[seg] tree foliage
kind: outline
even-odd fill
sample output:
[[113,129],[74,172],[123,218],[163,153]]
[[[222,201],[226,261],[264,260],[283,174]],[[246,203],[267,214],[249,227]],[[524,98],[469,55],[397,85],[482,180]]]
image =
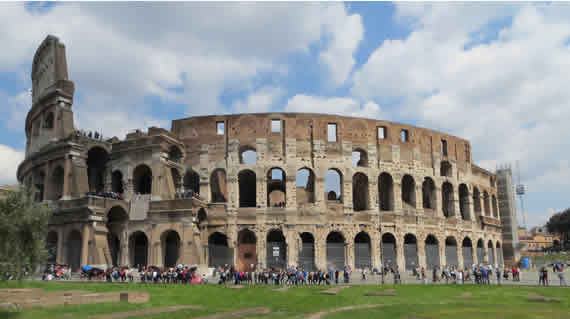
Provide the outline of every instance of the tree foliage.
[[549,232],[554,233],[560,234],[563,238],[563,242],[567,242],[570,238],[570,208],[565,210],[557,213],[552,216],[547,223],[546,226]]
[[33,270],[39,265],[45,262],[47,257],[46,240],[50,212],[47,205],[34,201],[33,192],[30,188],[21,187],[18,191],[10,193],[6,198],[0,200],[0,267],[4,272],[8,272],[14,275],[18,279],[22,279],[26,272]]

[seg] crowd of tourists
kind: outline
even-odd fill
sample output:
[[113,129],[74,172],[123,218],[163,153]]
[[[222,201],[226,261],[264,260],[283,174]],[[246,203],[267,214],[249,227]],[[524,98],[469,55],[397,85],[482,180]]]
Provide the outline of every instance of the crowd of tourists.
[[[503,270],[497,265],[477,265],[473,264],[471,268],[467,267],[463,269],[453,266],[434,266],[431,270],[432,282],[436,283],[440,282],[462,284],[466,282],[471,282],[477,284],[488,285],[496,277],[496,283],[500,284],[502,280],[509,280],[509,276],[510,274],[513,281],[520,281],[520,269],[515,266],[510,269],[506,268]],[[426,275],[426,271],[424,267],[417,267],[413,269],[413,274],[417,279],[422,281],[427,284],[428,280]]]
[[90,280],[103,280],[107,282],[139,282],[143,283],[184,284],[206,283],[205,275],[201,276],[196,272],[197,268],[186,265],[179,265],[175,267],[161,267],[149,265],[136,268],[131,268],[126,266],[109,268],[105,270],[88,266],[83,266],[81,277]]
[[112,199],[118,200],[122,200],[123,198],[123,194],[118,193],[114,192],[87,192],[86,195],[89,196],[94,196]]
[[[552,264],[552,270],[553,274],[557,274],[560,281],[560,286],[565,286],[567,285],[564,274],[564,264],[559,263],[556,263]],[[544,266],[538,269],[538,284],[541,286],[549,286],[550,280],[549,282],[548,269],[546,266]]]
[[269,269],[257,270],[253,265],[249,268],[253,271],[237,271],[234,266],[225,265],[217,268],[214,274],[219,276],[218,284],[232,283],[236,285],[241,284],[257,284],[292,285],[328,285],[334,282],[337,284],[341,282],[349,283],[352,271],[350,267],[346,266],[341,270],[332,267],[327,271],[317,270],[319,271],[308,271],[300,267],[291,266],[286,269],[279,269],[271,268]]
[[71,280],[72,270],[71,265],[49,264],[51,265],[47,265],[45,270],[42,275],[42,280],[52,281],[53,280]]

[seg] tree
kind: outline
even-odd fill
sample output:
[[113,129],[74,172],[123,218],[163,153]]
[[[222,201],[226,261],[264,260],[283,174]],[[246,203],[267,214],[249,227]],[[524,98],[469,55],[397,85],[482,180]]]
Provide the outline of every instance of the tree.
[[561,212],[554,214],[547,222],[546,226],[549,232],[559,234],[562,236],[562,242],[567,243],[570,239],[570,208],[569,208]]
[[50,214],[48,207],[44,204],[34,201],[34,193],[30,188],[21,187],[18,191],[11,193],[4,199],[0,200],[0,267],[3,271],[13,274],[15,278],[21,279],[25,276],[26,272],[35,270],[37,266],[45,262],[47,258],[46,240],[48,228],[48,222]]

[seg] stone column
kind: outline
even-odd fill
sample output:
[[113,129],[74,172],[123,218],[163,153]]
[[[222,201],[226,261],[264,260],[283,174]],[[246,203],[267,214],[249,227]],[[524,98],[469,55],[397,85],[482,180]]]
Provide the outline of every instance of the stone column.
[[286,233],[288,234],[284,234],[285,236],[287,251],[286,265],[287,267],[293,265],[297,266],[298,264],[298,253],[299,247],[298,245],[300,240],[294,231],[290,231]]
[[443,201],[441,183],[437,182],[436,182],[436,186],[435,190],[436,194],[436,206],[435,208],[436,216],[440,217],[444,217],[443,210]]
[[82,228],[82,241],[81,246],[82,244],[81,253],[81,265],[87,265],[88,263],[89,251],[89,244],[91,225],[89,224],[84,224]]
[[400,271],[404,271],[405,270],[405,266],[404,245],[404,237],[403,235],[398,233],[393,235],[396,236],[396,254],[397,264],[399,267]]
[[262,265],[262,269],[267,267],[266,259],[266,243],[267,231],[257,230],[255,231],[256,241],[256,247],[257,263]]
[[130,263],[129,248],[128,235],[127,230],[123,230],[121,233],[120,246],[120,259],[119,263],[122,265],[129,265]]
[[44,185],[43,197],[42,200],[46,200],[51,199],[51,187],[52,171],[52,167],[51,162],[48,161],[46,165],[46,169],[43,186]]
[[418,233],[417,238],[417,242],[418,258],[418,262],[421,268],[422,267],[426,267],[426,263],[425,246],[425,238],[421,236]]
[[60,226],[57,231],[57,235],[58,239],[57,243],[56,262],[59,264],[63,264],[65,263],[64,246],[64,239],[65,241],[64,235],[64,231],[62,226]]
[[477,247],[477,242],[472,242],[472,246],[473,264],[474,264],[478,265],[480,261],[478,260]]
[[286,193],[285,195],[286,207],[290,208],[294,208],[297,206],[296,193],[296,172],[292,169],[288,169],[286,175],[285,182],[286,180]]
[[325,270],[326,268],[326,239],[323,237],[315,234],[315,262],[318,269]]
[[401,180],[402,176],[399,175],[401,174],[397,174],[393,176],[394,181],[393,185],[394,197],[394,212],[402,212],[403,207],[402,198],[402,187]]
[[439,243],[438,245],[440,258],[440,266],[446,265],[446,261],[445,248],[446,247],[445,238],[438,237],[437,239]]
[[464,269],[465,267],[464,262],[462,245],[458,242],[456,248],[457,246],[458,269]]
[[64,165],[64,180],[63,185],[62,200],[67,200],[71,199],[70,186],[70,182],[71,164],[71,160],[68,154],[65,156]]
[[416,211],[419,212],[423,212],[423,192],[422,185],[423,181],[422,179],[418,179],[417,181],[416,179],[415,195],[416,193]]
[[379,210],[378,189],[377,176],[376,177],[372,176],[368,176],[369,180],[368,181],[369,188],[368,186],[368,195],[369,201],[368,206],[370,210],[372,210],[376,212]]
[[371,257],[372,267],[374,268],[378,268],[381,263],[380,258],[380,239],[375,230],[371,235],[370,233],[371,241],[370,245],[371,247]]
[[355,247],[354,242],[354,238],[350,239],[347,239],[347,241],[345,244],[345,264],[352,268],[353,270],[355,267],[355,256],[354,251]]

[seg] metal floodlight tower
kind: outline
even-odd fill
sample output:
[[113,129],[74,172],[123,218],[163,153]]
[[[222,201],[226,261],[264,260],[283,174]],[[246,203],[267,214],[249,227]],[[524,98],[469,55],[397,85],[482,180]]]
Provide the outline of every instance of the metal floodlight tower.
[[516,163],[517,177],[517,184],[515,190],[517,196],[519,196],[521,208],[521,213],[523,221],[523,226],[526,230],[526,217],[524,207],[524,202],[523,198],[525,194],[525,187],[522,183],[521,185],[520,176],[519,162],[517,159]]

